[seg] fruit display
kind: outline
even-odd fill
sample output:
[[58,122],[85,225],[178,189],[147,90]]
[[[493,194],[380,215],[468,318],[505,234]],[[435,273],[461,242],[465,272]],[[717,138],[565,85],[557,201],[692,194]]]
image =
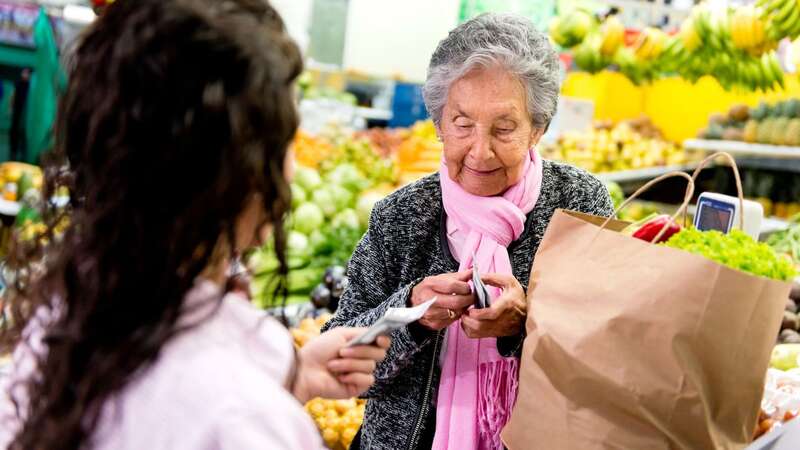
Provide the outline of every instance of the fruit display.
[[315,287],[311,294],[311,303],[318,309],[325,308],[334,313],[338,308],[339,301],[348,285],[348,279],[346,275],[346,269],[342,266],[331,266],[326,269],[323,278],[322,282]]
[[775,232],[767,238],[766,243],[772,247],[775,251],[788,257],[800,268],[800,212],[789,220],[789,225],[786,229]]
[[[417,123],[408,129],[380,130],[352,133],[333,127],[316,137],[299,130],[292,144],[292,151],[298,166],[291,186],[292,198],[292,210],[286,222],[288,267],[288,303],[305,303],[314,290],[318,295],[325,292],[317,286],[328,266],[345,266],[366,228],[373,205],[400,185],[412,182],[439,170],[442,154],[442,143],[438,140],[433,123],[429,120]],[[250,256],[248,264],[253,275],[251,286],[252,297],[259,306],[268,307],[265,293],[273,289],[278,266],[271,243]],[[332,295],[334,310],[337,295]]]
[[552,19],[549,26],[549,33],[554,42],[560,46],[566,48],[571,48],[581,43],[584,39],[597,24],[593,15],[582,9],[575,9],[562,16],[558,16]]
[[298,131],[292,143],[291,148],[295,160],[299,165],[316,170],[323,174],[331,172],[341,165],[353,165],[371,185],[386,184],[395,184],[397,180],[397,169],[393,159],[374,147],[370,141],[362,135],[353,134],[332,125],[321,136],[312,136],[302,130]]
[[323,99],[329,99],[350,105],[354,105],[358,104],[356,96],[351,93],[347,92],[327,86],[321,86],[314,82],[314,77],[310,72],[305,71],[298,77],[297,82],[301,98],[306,100]]
[[795,368],[785,372],[771,367],[767,373],[764,393],[761,410],[758,417],[756,428],[754,432],[754,440],[771,431],[796,418],[800,412],[800,374]]
[[[566,132],[560,136],[555,144],[543,144],[541,150],[545,158],[566,161],[594,173],[630,170],[658,166],[681,164],[688,162],[688,156],[680,146],[657,137],[646,137],[636,131],[637,127],[642,128],[649,128],[648,121],[621,122],[610,129],[607,124],[599,123],[585,132]],[[652,131],[648,131],[651,136],[656,135]]]
[[786,37],[794,39],[800,36],[800,1],[796,0],[759,0],[755,3],[760,9],[760,13],[761,19],[767,21],[768,25],[767,35],[773,39],[777,40]]
[[677,44],[664,65],[667,72],[674,72],[693,82],[705,75],[714,76],[726,90],[738,89],[745,91],[767,91],[784,87],[784,75],[775,51],[779,39],[770,37],[773,23],[754,16],[747,10],[739,12],[737,7],[724,10],[713,10],[706,4],[701,4],[693,8],[690,15],[682,25]]
[[636,58],[642,61],[652,61],[661,56],[668,44],[668,37],[662,30],[652,27],[646,27],[639,35],[634,45],[634,54]]
[[[331,126],[320,136],[312,136],[300,129],[292,144],[292,152],[298,165],[291,185],[292,207],[286,223],[288,275],[288,303],[305,303],[328,267],[346,265],[358,241],[365,231],[373,205],[396,188],[399,173],[393,155],[371,143],[370,137],[375,137],[374,133],[353,134]],[[265,293],[273,289],[278,266],[271,243],[250,256],[248,264],[253,275],[251,294],[257,305],[267,307]]]
[[355,133],[356,138],[366,139],[372,144],[374,149],[382,156],[388,158],[397,153],[401,144],[407,139],[411,132],[409,129],[401,128],[396,129],[380,128],[376,127],[357,132]]
[[441,163],[443,145],[438,139],[435,127],[431,120],[419,122],[412,126],[406,139],[399,145],[396,158],[398,167],[400,171],[400,184],[406,184],[438,171]]
[[794,146],[800,146],[800,99],[795,98],[770,104],[762,102],[756,107],[750,108],[745,105],[735,105],[725,114],[715,114],[710,117],[708,126],[698,133],[698,137],[705,139],[718,139],[777,145]]
[[[287,234],[288,289],[289,298],[287,303],[305,303],[327,268],[332,265],[345,265],[366,228],[373,205],[394,189],[397,173],[393,161],[378,154],[367,140],[355,138],[333,129],[330,135],[312,137],[300,131],[292,144],[298,165],[291,185],[292,207],[286,224]],[[257,304],[266,307],[264,294],[274,288],[274,276],[279,266],[271,242],[250,256],[248,264],[253,275],[251,286],[252,297]]]
[[777,44],[774,36],[767,36],[767,24],[765,20],[760,17],[759,10],[753,5],[747,5],[736,8],[731,15],[731,38],[735,47],[739,49],[747,52],[754,56],[759,56],[768,50],[774,50]]
[[[332,400],[316,398],[309,401],[304,407],[315,422],[327,447],[332,450],[343,450],[349,447],[363,421],[364,411],[366,404],[365,400],[353,398],[344,400]],[[290,330],[296,346],[301,347],[311,339],[320,334],[321,327],[331,318],[331,314],[324,314],[314,318],[307,318],[302,320],[298,327]]]
[[366,405],[366,401],[361,399],[331,400],[316,398],[306,404],[306,410],[312,417],[320,431],[327,447],[332,450],[344,450],[349,448],[363,421],[364,412]]
[[43,180],[43,174],[41,168],[29,164],[17,162],[5,162],[0,165],[0,189],[2,189],[2,198],[8,201],[16,202],[21,199],[29,189],[33,188],[38,190],[42,188]]
[[334,150],[333,146],[325,139],[312,136],[302,130],[298,130],[292,143],[291,148],[295,160],[301,165],[313,168],[318,168],[321,162],[332,157]]
[[321,173],[330,175],[344,165],[351,165],[367,180],[361,184],[367,187],[382,185],[395,185],[398,180],[398,171],[394,159],[384,157],[377,151],[368,140],[345,134],[339,131],[331,136],[335,151],[327,158],[320,162],[317,168]]
[[[365,231],[373,205],[395,188],[390,185],[376,185],[353,164],[344,163],[322,173],[308,167],[298,167],[292,185],[292,209],[287,222],[287,239],[288,285],[289,303],[306,302],[311,292],[325,273],[326,268],[333,265],[340,266],[346,265],[357,243]],[[252,296],[256,302],[263,301],[265,292],[271,287],[278,265],[271,242],[250,257],[248,264],[253,275]]]
[[[751,169],[746,169],[742,173],[744,196],[762,204],[765,216],[770,216],[790,220],[800,212],[800,174],[789,171],[774,171]],[[735,186],[728,182],[721,184],[717,191],[728,191],[732,192]]]
[[289,329],[293,338],[295,346],[298,348],[303,347],[307,342],[315,337],[320,335],[320,331],[324,324],[331,319],[332,315],[330,314],[322,314],[314,318],[305,318],[300,321],[297,327]]
[[[780,346],[783,350],[800,348],[800,316],[798,316],[798,309],[800,302],[800,284],[796,280],[793,286],[785,305],[784,317],[778,339],[778,344],[796,344],[796,347]],[[794,367],[792,362],[788,360],[786,356],[778,357],[785,354],[784,351],[773,353],[773,361],[772,366],[784,370]],[[786,361],[789,361],[789,368]]]
[[674,36],[654,27],[645,27],[630,46],[621,45],[619,20],[611,14],[599,25],[595,17],[581,10],[572,10],[552,20],[549,32],[554,42],[571,51],[578,69],[594,73],[609,67],[618,70],[636,84],[676,74],[694,83],[705,75],[714,76],[726,90],[766,91],[785,87],[784,74],[776,54],[779,41],[785,37],[794,38],[800,25],[800,13],[795,0],[762,0],[760,4],[721,10],[715,9],[704,3],[695,6]]
[[617,17],[612,15],[605,20],[601,27],[600,31],[602,38],[600,49],[601,56],[602,55],[609,58],[614,56],[620,48],[624,45],[625,33],[625,29],[623,24]]

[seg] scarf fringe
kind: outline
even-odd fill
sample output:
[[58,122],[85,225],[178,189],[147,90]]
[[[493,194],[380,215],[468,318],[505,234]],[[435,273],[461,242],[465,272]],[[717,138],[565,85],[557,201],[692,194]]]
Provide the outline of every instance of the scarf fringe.
[[500,433],[510,418],[517,396],[519,364],[517,358],[505,358],[497,361],[480,363],[478,371],[479,389],[478,409],[479,427],[481,450],[503,450],[504,447],[500,438]]

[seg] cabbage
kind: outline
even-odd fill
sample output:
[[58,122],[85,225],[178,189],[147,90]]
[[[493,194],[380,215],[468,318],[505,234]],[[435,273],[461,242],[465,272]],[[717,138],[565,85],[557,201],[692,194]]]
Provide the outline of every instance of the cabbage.
[[313,191],[322,185],[322,180],[318,172],[313,169],[305,167],[297,167],[294,177],[294,182],[306,191],[309,192]]
[[366,192],[357,200],[356,209],[361,226],[365,228],[368,226],[370,215],[375,204],[383,198],[383,195],[377,192]]
[[324,214],[320,207],[313,203],[304,203],[295,210],[292,216],[292,226],[298,231],[305,234],[309,234],[323,225],[324,221]]
[[348,228],[355,229],[359,228],[360,224],[358,215],[355,210],[347,208],[343,210],[336,215],[332,220],[331,225],[336,228]]
[[291,186],[292,204],[292,208],[295,209],[305,202],[307,201],[307,195],[304,189],[298,185],[292,182]]
[[319,248],[325,244],[327,240],[327,236],[319,229],[314,229],[309,236],[310,247],[311,246],[316,254]]
[[334,185],[329,187],[330,192],[331,192],[336,209],[335,213],[355,206],[354,203],[355,197],[353,193],[347,189],[341,186]]
[[337,166],[326,175],[326,180],[331,184],[344,187],[353,192],[359,192],[367,188],[370,184],[369,180],[364,175],[357,167],[349,163],[345,163]]
[[303,255],[309,252],[310,248],[309,241],[308,237],[304,234],[293,230],[288,233],[287,240],[287,246],[288,252],[297,255]]
[[334,193],[331,186],[323,186],[312,193],[312,201],[323,212],[325,217],[333,217],[339,209],[337,206]]

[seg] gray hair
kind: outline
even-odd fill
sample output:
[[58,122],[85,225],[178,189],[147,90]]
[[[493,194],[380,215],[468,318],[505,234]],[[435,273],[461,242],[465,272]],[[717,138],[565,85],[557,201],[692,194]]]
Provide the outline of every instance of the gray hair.
[[434,122],[438,127],[451,84],[475,68],[499,65],[518,77],[526,91],[527,110],[534,128],[546,129],[556,112],[560,85],[560,68],[557,55],[548,38],[527,19],[519,15],[484,13],[460,25],[450,32],[447,38],[441,41],[432,55],[423,92],[426,107]]

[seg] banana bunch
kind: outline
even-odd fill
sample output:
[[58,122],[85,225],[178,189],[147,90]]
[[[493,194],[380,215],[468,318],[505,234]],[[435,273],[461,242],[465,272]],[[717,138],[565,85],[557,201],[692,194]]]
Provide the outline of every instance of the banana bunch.
[[635,85],[641,85],[645,80],[646,76],[644,68],[637,61],[632,49],[628,47],[620,47],[614,56],[612,62],[618,67],[620,72],[624,75]]
[[552,19],[549,26],[549,34],[555,43],[564,48],[571,48],[581,43],[584,39],[596,26],[595,18],[583,9],[576,9],[563,16],[558,16]]
[[756,5],[762,9],[761,14],[761,18],[770,24],[767,30],[768,35],[773,41],[778,41],[784,37],[788,37],[794,39],[800,36],[800,0],[758,0]]
[[731,36],[734,47],[749,53],[753,56],[760,56],[765,53],[777,48],[777,41],[770,39],[767,35],[767,22],[761,16],[760,12],[752,5],[749,5],[736,8],[732,13],[731,18]]
[[709,75],[715,78],[723,88],[730,91],[736,88],[747,92],[760,91],[764,92],[784,87],[784,76],[775,52],[765,53],[758,57],[750,55],[746,53],[734,54],[709,50],[696,52],[676,66],[675,71],[683,78],[694,83],[702,76]]
[[600,51],[603,56],[608,57],[613,57],[617,51],[624,43],[625,29],[622,23],[617,17],[612,15],[605,20],[601,26],[602,42],[600,46]]
[[651,27],[648,27],[640,33],[634,46],[634,54],[638,60],[646,62],[651,61],[659,57],[666,47],[667,41],[667,35],[659,29]]
[[694,17],[690,16],[682,23],[678,34],[681,40],[683,48],[689,52],[692,52],[699,48],[702,42],[698,33]]
[[[732,47],[731,26],[728,12],[713,13],[706,4],[701,4],[693,9],[690,16],[695,32],[699,38],[700,43],[717,50],[728,50]],[[693,48],[699,47],[699,44]]]
[[760,90],[764,92],[780,87],[782,90],[785,86],[784,81],[784,74],[777,57],[774,51],[769,53],[765,53],[758,57],[743,58],[739,60],[737,69],[739,86],[751,91]]
[[575,48],[573,54],[575,64],[582,70],[592,73],[596,73],[604,69],[610,64],[610,60],[602,52],[602,45],[605,38],[598,33],[594,32],[587,36],[580,45]]

